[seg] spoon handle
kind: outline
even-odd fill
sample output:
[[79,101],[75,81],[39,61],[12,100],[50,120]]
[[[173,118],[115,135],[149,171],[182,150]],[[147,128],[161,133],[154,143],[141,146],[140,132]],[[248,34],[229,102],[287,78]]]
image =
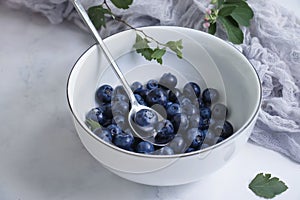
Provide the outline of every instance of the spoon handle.
[[114,71],[118,77],[120,81],[121,81],[126,92],[129,97],[132,104],[137,104],[137,102],[133,93],[128,83],[120,69],[115,61],[112,56],[109,50],[98,33],[98,32],[91,21],[87,13],[81,3],[77,0],[72,0],[72,2],[77,11],[90,30],[93,35],[95,39],[102,49],[106,57],[111,64]]

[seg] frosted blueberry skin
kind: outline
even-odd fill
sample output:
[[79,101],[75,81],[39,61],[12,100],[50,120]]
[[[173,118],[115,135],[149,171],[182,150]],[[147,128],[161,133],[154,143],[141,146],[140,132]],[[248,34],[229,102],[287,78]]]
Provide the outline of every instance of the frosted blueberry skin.
[[225,119],[227,116],[228,111],[227,107],[224,104],[218,103],[216,104],[215,104],[212,110],[212,117],[215,119]]
[[172,89],[176,87],[177,83],[177,79],[176,76],[172,75],[174,74],[168,73],[164,73],[160,79],[159,81],[159,85],[164,88],[168,89]]
[[219,98],[219,93],[216,89],[212,88],[207,88],[203,91],[202,96],[202,98],[205,104],[209,106],[213,103],[215,103]]
[[226,120],[228,109],[225,105],[217,102],[219,95],[218,91],[212,88],[208,88],[203,91],[201,96],[201,88],[196,83],[192,82],[187,83],[182,89],[176,88],[177,80],[175,76],[169,73],[165,73],[158,81],[153,79],[147,81],[145,85],[137,81],[130,85],[135,97],[140,104],[151,107],[159,112],[157,106],[165,111],[166,120],[159,122],[157,120],[157,115],[153,116],[150,110],[139,111],[135,116],[129,119],[134,121],[133,125],[138,127],[142,134],[148,135],[156,130],[155,142],[163,144],[168,143],[165,147],[156,146],[144,141],[140,137],[135,137],[128,123],[128,114],[131,106],[127,95],[122,85],[114,88],[106,84],[98,88],[96,92],[96,98],[98,106],[90,110],[86,116],[86,120],[91,120],[99,123],[102,127],[93,130],[96,136],[106,142],[114,145],[126,150],[140,153],[158,155],[169,155],[200,150],[221,142],[233,134],[233,128],[231,123]]
[[137,81],[135,82],[133,82],[130,87],[132,88],[130,89],[134,92],[138,92],[142,90],[143,88],[143,84]]
[[189,98],[189,99],[193,100],[199,97],[201,93],[201,91],[200,87],[197,83],[193,82],[190,82],[186,84],[183,89],[183,95]]
[[172,118],[174,115],[182,113],[181,112],[181,108],[179,104],[175,103],[171,103],[171,104],[167,106],[167,114],[168,118]]
[[200,117],[204,119],[210,119],[211,117],[211,109],[208,107],[203,107],[205,108],[201,108],[200,111]]
[[186,148],[187,150],[187,145],[185,140],[182,136],[178,134],[179,135],[176,135],[168,145],[175,153],[180,153],[185,152]]
[[175,131],[174,133],[174,127],[172,123],[168,120],[164,120],[157,123],[156,128],[157,133],[154,139],[155,139],[155,143],[160,144],[164,144],[169,142],[175,137],[176,133]]
[[96,92],[96,96],[99,102],[103,102],[107,103],[110,102],[113,94],[113,89],[110,85],[104,84],[106,85],[103,85],[98,88]]
[[159,149],[158,149],[152,153],[155,155],[171,155],[175,154],[172,148],[167,146],[163,147]]
[[117,125],[116,124],[112,124],[106,127],[108,128],[106,128],[110,133],[112,136],[113,138],[116,134],[117,135],[122,133],[122,129]]
[[147,106],[147,104],[144,99],[143,97],[142,99],[142,96],[136,93],[137,94],[134,94],[135,97],[138,103],[141,105]]
[[109,130],[108,130],[104,128],[100,127],[98,128],[93,131],[95,135],[97,135],[99,138],[108,143],[112,143],[112,136]]
[[148,154],[153,152],[154,151],[154,147],[153,144],[150,143],[146,141],[142,141],[136,146],[136,150],[139,154],[140,153]]
[[168,99],[170,102],[179,103],[179,100],[178,99],[182,97],[180,96],[183,96],[182,92],[179,90],[181,89],[175,88],[171,90],[169,90],[168,95]]
[[132,151],[132,145],[134,141],[134,139],[133,135],[122,132],[123,133],[118,134],[113,137],[113,144],[114,144],[119,147],[123,149]]
[[158,82],[159,81],[152,79],[147,82],[146,87],[148,90],[152,90],[153,89],[158,88]]
[[187,133],[186,137],[186,141],[189,146],[190,147],[191,147],[195,149],[199,148],[203,142],[204,139],[200,132],[198,128],[192,128],[188,130]]
[[149,106],[153,106],[154,104],[158,104],[163,106],[166,107],[168,101],[167,96],[167,92],[161,88],[156,88],[152,90],[150,90],[150,91],[146,97],[146,102]]
[[137,112],[134,117],[134,122],[138,125],[142,127],[149,126],[155,126],[156,122],[157,124],[158,119],[157,115],[152,111],[147,109],[142,109]]

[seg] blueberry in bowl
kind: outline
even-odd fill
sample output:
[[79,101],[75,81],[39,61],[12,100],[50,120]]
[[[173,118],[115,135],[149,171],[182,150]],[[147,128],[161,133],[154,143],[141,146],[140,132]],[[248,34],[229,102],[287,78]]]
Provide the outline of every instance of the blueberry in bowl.
[[[135,34],[133,30],[121,32],[105,39],[106,44],[121,67],[129,83],[140,82],[133,85],[134,91],[149,107],[159,103],[166,111],[166,123],[155,126],[161,133],[158,139],[165,139],[172,138],[167,146],[161,147],[152,146],[134,135],[125,122],[129,120],[123,114],[130,108],[130,104],[116,103],[120,101],[125,103],[128,99],[100,49],[95,45],[89,48],[78,60],[71,71],[67,85],[67,96],[70,109],[78,135],[88,152],[106,168],[121,177],[139,183],[150,185],[177,185],[189,183],[202,179],[226,165],[243,147],[250,135],[257,117],[261,102],[261,90],[259,78],[250,62],[237,50],[227,43],[211,35],[195,30],[177,27],[146,27],[141,30],[161,41],[165,41],[182,39],[184,45],[182,61],[173,54],[167,52],[162,65],[146,61],[134,52],[132,48],[135,41]],[[191,82],[196,83],[201,90],[193,86],[183,91],[184,86]],[[99,96],[94,93],[103,85],[112,86],[99,89]],[[188,91],[193,91],[195,96],[190,96]],[[90,124],[85,123],[89,117]],[[147,85],[148,80],[156,80],[151,82]],[[162,78],[165,73],[166,80]],[[170,123],[173,127],[173,134]],[[185,169],[183,174],[181,169]]]

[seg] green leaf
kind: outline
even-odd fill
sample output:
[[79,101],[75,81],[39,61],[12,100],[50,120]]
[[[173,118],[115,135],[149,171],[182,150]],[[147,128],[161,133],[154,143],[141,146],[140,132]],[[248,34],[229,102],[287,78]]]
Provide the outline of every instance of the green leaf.
[[111,1],[117,8],[124,9],[128,9],[129,7],[133,2],[133,0],[111,0]]
[[179,58],[183,58],[182,51],[183,47],[182,44],[182,40],[177,40],[179,41],[170,41],[165,44],[169,49],[176,53],[177,57]]
[[211,23],[208,29],[208,33],[212,34],[213,36],[216,32],[216,23],[213,23],[212,25]]
[[219,8],[223,5],[224,1],[225,0],[217,0],[217,8]]
[[271,174],[267,174],[259,173],[261,174],[257,174],[255,178],[252,180],[248,187],[258,196],[270,199],[271,198],[275,197],[276,195],[280,194],[288,189],[288,188],[284,182],[280,180],[276,177],[271,178]]
[[157,49],[154,49],[152,56],[151,54],[152,59],[156,60],[159,64],[162,64],[162,58],[165,53],[166,53],[166,49],[165,48],[161,49],[159,48],[155,48]]
[[102,126],[97,122],[90,119],[89,119],[87,120],[86,121],[86,125],[93,131],[98,128]]
[[230,41],[235,44],[240,44],[242,43],[244,38],[243,33],[239,27],[238,23],[230,16],[225,17],[219,16],[219,19],[222,24],[224,27],[227,33],[229,41]]
[[136,52],[141,54],[145,59],[150,61],[154,58],[152,58],[153,51],[154,53],[153,49],[149,48],[146,48],[142,49],[137,49]]
[[106,26],[105,15],[106,14],[110,14],[111,16],[111,12],[107,9],[103,8],[102,5],[98,5],[100,6],[93,6],[88,9],[88,15],[94,25],[96,29],[100,29],[103,25],[104,28]]
[[165,48],[161,49],[160,48],[156,48],[155,50],[154,48],[154,51],[151,57],[154,59],[161,59],[164,54],[166,53],[166,49]]
[[138,34],[136,34],[136,40],[134,46],[133,46],[136,50],[141,49],[149,48],[149,44],[148,46],[149,41],[147,39],[143,38]]
[[225,0],[225,2],[231,3],[235,3],[244,2],[246,0]]
[[235,5],[238,5],[238,7],[232,11],[231,15],[240,25],[245,26],[249,26],[250,24],[250,20],[253,18],[254,14],[252,10],[246,2],[241,2]]
[[231,5],[226,5],[222,6],[222,7],[219,11],[218,15],[221,16],[225,16],[223,17],[230,15],[237,7],[238,6],[234,5],[229,4]]

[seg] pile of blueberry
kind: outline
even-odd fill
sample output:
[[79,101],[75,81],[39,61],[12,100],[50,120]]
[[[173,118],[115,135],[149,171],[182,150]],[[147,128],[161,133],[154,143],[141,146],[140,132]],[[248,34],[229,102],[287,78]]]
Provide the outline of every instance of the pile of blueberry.
[[202,91],[197,83],[193,82],[188,82],[181,90],[176,87],[177,83],[177,79],[172,73],[166,73],[158,80],[151,79],[145,85],[139,82],[135,82],[131,84],[131,88],[134,93],[135,97],[140,104],[150,107],[157,106],[165,109],[166,119],[158,122],[153,120],[153,115],[147,110],[142,110],[138,112],[133,120],[142,127],[151,124],[156,131],[155,144],[168,144],[162,147],[154,145],[135,136],[128,123],[128,114],[131,106],[127,94],[122,86],[118,86],[114,88],[107,84],[101,85],[96,92],[97,107],[91,109],[86,116],[86,123],[93,132],[100,138],[106,142],[113,144],[125,150],[141,153],[160,155],[169,155],[195,151],[208,147],[220,142],[229,137],[233,134],[233,126],[226,119],[228,111],[227,107],[223,104],[217,102],[219,98],[219,94],[217,90],[212,88],[207,88]]

